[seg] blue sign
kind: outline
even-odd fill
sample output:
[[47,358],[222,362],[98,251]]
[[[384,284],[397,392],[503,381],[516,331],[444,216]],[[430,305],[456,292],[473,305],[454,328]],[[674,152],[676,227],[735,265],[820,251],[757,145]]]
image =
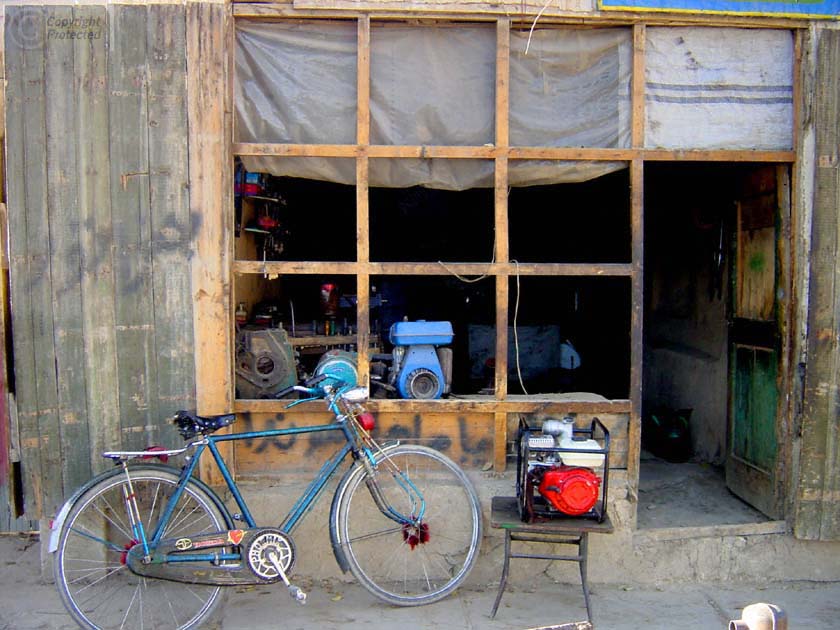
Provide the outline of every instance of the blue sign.
[[776,17],[826,18],[840,19],[840,0],[801,0],[797,1],[751,0],[598,0],[599,8],[603,10],[683,12],[684,13],[719,14],[731,14]]

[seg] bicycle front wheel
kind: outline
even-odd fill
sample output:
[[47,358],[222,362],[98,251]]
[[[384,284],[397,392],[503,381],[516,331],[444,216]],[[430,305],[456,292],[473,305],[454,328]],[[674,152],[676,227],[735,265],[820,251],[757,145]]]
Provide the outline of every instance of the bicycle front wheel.
[[[376,469],[357,468],[339,489],[338,534],[351,571],[361,584],[375,596],[393,605],[414,606],[435,602],[447,596],[463,582],[477,559],[482,529],[480,505],[474,488],[465,474],[453,461],[437,451],[423,446],[399,445],[378,454]],[[372,495],[374,485],[387,508],[412,519],[411,523],[397,522],[383,513]]]
[[[220,587],[151,579],[133,574],[126,562],[127,551],[138,542],[131,529],[125,500],[126,478],[121,471],[105,478],[81,496],[70,511],[61,531],[54,564],[55,581],[62,600],[70,614],[79,625],[92,630],[129,629],[181,630],[197,627],[210,616],[220,601]],[[226,530],[225,518],[210,496],[195,483],[188,483],[164,531],[163,538],[184,537]],[[147,537],[152,535],[169,498],[178,484],[178,476],[164,469],[140,468],[131,471],[131,482]]]

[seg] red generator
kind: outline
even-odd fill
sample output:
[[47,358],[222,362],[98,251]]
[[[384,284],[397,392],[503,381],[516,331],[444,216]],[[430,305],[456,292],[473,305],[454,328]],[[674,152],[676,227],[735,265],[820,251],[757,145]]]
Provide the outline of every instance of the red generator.
[[536,522],[558,518],[589,518],[602,522],[606,515],[609,475],[609,461],[610,439],[609,432],[599,419],[593,418],[588,429],[577,428],[571,416],[563,419],[546,419],[538,430],[521,420],[517,440],[517,496],[521,519],[526,522]]

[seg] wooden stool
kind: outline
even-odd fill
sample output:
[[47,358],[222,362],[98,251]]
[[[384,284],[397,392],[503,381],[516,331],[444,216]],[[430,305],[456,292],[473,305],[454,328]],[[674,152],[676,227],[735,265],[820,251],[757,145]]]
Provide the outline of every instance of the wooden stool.
[[[577,562],[579,566],[588,622],[592,618],[587,577],[588,537],[589,533],[613,533],[613,526],[607,515],[602,523],[592,520],[568,518],[551,520],[537,523],[524,523],[520,517],[516,497],[496,497],[492,498],[491,511],[491,527],[505,530],[504,560],[498,593],[491,612],[491,618],[495,616],[506,585],[509,569],[510,558],[534,559]],[[575,555],[556,555],[511,553],[511,542],[525,542],[576,545],[579,552]]]

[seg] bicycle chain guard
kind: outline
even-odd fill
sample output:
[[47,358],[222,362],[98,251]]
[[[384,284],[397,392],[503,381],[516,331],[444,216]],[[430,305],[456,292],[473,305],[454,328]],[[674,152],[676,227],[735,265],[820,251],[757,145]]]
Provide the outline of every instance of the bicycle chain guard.
[[[226,586],[263,584],[281,579],[277,572],[264,570],[258,561],[253,567],[249,556],[252,550],[274,551],[281,559],[281,565],[286,573],[290,572],[294,564],[295,552],[291,538],[280,530],[272,528],[255,528],[245,530],[237,529],[186,537],[163,539],[151,551],[151,562],[144,563],[142,544],[138,544],[125,551],[126,564],[133,573],[146,577],[186,583]],[[240,560],[213,561],[207,560],[185,561],[184,555],[214,555],[240,553]],[[182,561],[170,562],[169,558],[177,558]]]

